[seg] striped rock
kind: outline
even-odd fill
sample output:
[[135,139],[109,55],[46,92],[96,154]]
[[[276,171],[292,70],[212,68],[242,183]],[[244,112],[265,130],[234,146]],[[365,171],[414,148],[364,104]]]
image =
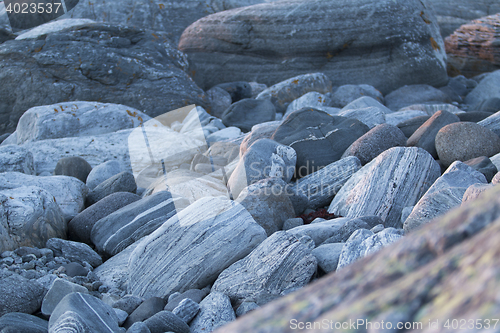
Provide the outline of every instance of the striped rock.
[[385,227],[392,227],[401,228],[401,212],[404,207],[413,206],[417,202],[440,175],[440,167],[430,154],[421,148],[413,147],[408,148],[402,147],[395,147],[387,150],[362,168],[350,178],[335,197],[330,205],[328,212],[347,217],[359,217],[365,215],[377,215],[383,220]]
[[129,293],[147,298],[152,296],[165,297],[176,291],[182,292],[189,289],[202,288],[214,282],[219,274],[233,263],[249,254],[252,250],[266,238],[266,234],[263,228],[258,225],[247,211],[239,204],[224,198],[217,198],[207,197],[197,201],[167,221],[153,233],[142,239],[130,256],[128,285]]
[[497,135],[500,136],[500,111],[497,112],[482,120],[477,123],[478,124],[488,129]]
[[290,0],[255,5],[221,12],[207,16],[190,25],[183,33],[179,42],[179,49],[189,55],[194,81],[204,89],[223,82],[238,81],[254,81],[270,85],[299,74],[322,72],[329,76],[334,85],[355,84],[370,84],[384,94],[404,85],[423,83],[434,85],[447,84],[446,57],[443,43],[433,11],[419,0],[386,0],[374,2],[369,0],[345,0],[333,1],[311,0]]

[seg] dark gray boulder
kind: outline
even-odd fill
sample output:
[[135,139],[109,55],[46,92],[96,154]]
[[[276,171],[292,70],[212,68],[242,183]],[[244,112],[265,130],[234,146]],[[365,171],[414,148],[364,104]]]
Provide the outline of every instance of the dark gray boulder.
[[491,112],[477,111],[468,111],[470,112],[466,112],[458,114],[457,115],[460,120],[460,121],[467,122],[473,122],[477,123],[487,118],[493,114]]
[[397,111],[403,108],[415,104],[434,102],[432,103],[447,103],[451,101],[447,95],[438,89],[426,84],[418,84],[416,85],[406,85],[395,90],[386,95],[385,98],[386,106],[392,110]]
[[248,82],[242,81],[234,82],[224,83],[216,85],[216,86],[226,91],[230,94],[232,102],[233,103],[237,102],[243,99],[248,99],[252,97],[252,88]]
[[94,190],[93,189],[104,181],[121,172],[123,168],[118,161],[114,160],[110,160],[100,164],[93,168],[90,172],[86,180],[86,184],[89,190]]
[[191,332],[195,333],[212,332],[219,327],[224,325],[236,319],[236,317],[230,301],[229,297],[222,293],[213,291],[200,303],[200,311],[190,324]]
[[54,175],[62,175],[74,177],[85,183],[88,175],[92,169],[91,165],[81,157],[77,156],[73,156],[71,157],[67,157],[59,160],[56,165],[54,172]]
[[3,297],[0,297],[0,315],[2,316],[11,312],[19,312],[31,314],[38,310],[41,306],[45,290],[42,285],[35,281],[32,281],[25,278],[18,274],[14,274],[10,276],[0,279],[0,293]]
[[411,137],[412,134],[424,123],[431,117],[423,114],[422,116],[418,116],[401,122],[396,125],[404,134],[407,138]]
[[150,297],[140,304],[129,316],[126,320],[123,326],[127,328],[138,322],[142,322],[149,318],[155,314],[163,310],[164,305],[165,307],[165,302],[162,298],[158,297]]
[[15,312],[11,312],[4,315],[0,318],[0,331],[3,332],[30,333],[48,333],[48,321],[42,319],[33,315],[28,314],[24,313]]
[[477,171],[481,172],[485,177],[488,183],[491,182],[496,173],[498,172],[497,168],[488,157],[482,156],[463,162],[468,165]]
[[102,264],[102,258],[91,248],[86,244],[78,242],[70,241],[58,238],[52,238],[47,241],[46,246],[47,248],[51,249],[56,257],[63,257],[71,261],[76,262],[83,264],[85,261],[93,267],[96,267]]
[[20,172],[31,175],[35,175],[35,170],[34,165],[33,154],[29,150],[24,147],[19,146],[15,145],[6,145],[1,147],[0,148],[0,172],[10,172],[8,171]]
[[223,113],[221,118],[225,126],[234,126],[239,128],[244,132],[249,132],[253,126],[261,123],[275,120],[276,112],[274,105],[268,100],[262,100],[250,99],[246,98],[234,103]]
[[169,311],[164,310],[155,314],[143,322],[149,327],[151,333],[160,333],[172,331],[178,333],[190,333],[189,327],[183,320],[176,315]]
[[109,178],[101,183],[92,190],[88,194],[86,198],[86,205],[90,206],[94,204],[100,200],[111,194],[119,192],[126,192],[135,193],[137,189],[137,185],[133,174],[127,171],[124,171]]

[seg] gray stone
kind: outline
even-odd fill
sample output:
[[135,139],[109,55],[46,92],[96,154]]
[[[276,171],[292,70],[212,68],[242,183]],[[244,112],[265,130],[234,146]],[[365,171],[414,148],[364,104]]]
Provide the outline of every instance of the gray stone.
[[483,120],[479,121],[478,124],[490,130],[497,135],[500,136],[500,111],[495,111],[497,112],[489,116]]
[[431,117],[427,115],[421,115],[423,116],[418,116],[401,122],[396,125],[403,133],[407,138],[411,137],[412,134],[423,124]]
[[[203,289],[190,289],[183,292],[182,293],[176,292],[169,296],[169,300],[167,304],[164,309],[168,311],[173,311],[184,299],[188,298],[196,303],[200,303],[208,294],[210,290],[208,287]],[[175,298],[170,296],[175,295]]]
[[253,143],[259,139],[265,138],[266,139],[270,139],[272,135],[281,123],[281,121],[274,121],[270,122],[266,122],[259,124],[253,126],[251,132],[247,134],[245,138],[242,142],[239,150],[240,156],[243,156],[248,149]]
[[344,244],[340,254],[337,266],[337,270],[348,265],[364,255],[365,248],[360,247],[364,240],[374,235],[372,232],[366,229],[359,229],[354,232]]
[[414,205],[440,175],[440,167],[429,153],[420,148],[412,147],[408,148],[402,147],[395,147],[387,150],[355,173],[344,185],[337,194],[330,205],[328,211],[337,215],[354,218],[366,215],[375,215],[381,217],[386,227],[400,227],[401,210],[405,207]]
[[55,256],[61,256],[71,261],[83,264],[86,262],[94,268],[102,264],[102,259],[91,247],[86,244],[78,242],[70,241],[58,238],[51,238],[46,242],[46,247],[52,250]]
[[474,108],[479,105],[482,101],[492,98],[500,98],[500,69],[495,71],[487,74],[469,94],[465,97],[465,103]]
[[[385,229],[384,228],[383,224],[379,224],[370,229],[370,231],[371,231],[375,234],[380,232]],[[404,221],[403,219],[402,217],[402,221]],[[404,213],[404,208],[403,211]],[[408,214],[410,213],[409,211]]]
[[224,141],[237,138],[242,135],[240,134],[242,133],[240,129],[236,127],[232,126],[215,132],[206,137],[206,142],[210,144],[220,141]]
[[467,188],[471,185],[477,183],[487,183],[484,175],[462,162],[456,161],[444,172],[442,176],[437,179],[421,199],[417,203],[404,223],[404,228],[406,232],[410,232],[431,221],[432,219],[445,213],[451,209],[460,205],[464,194]]
[[349,238],[356,230],[361,229],[365,229],[369,230],[373,227],[366,222],[359,218],[355,218],[348,221],[332,236],[325,240],[322,244],[338,243],[342,243],[346,242]]
[[207,96],[210,101],[211,114],[216,117],[221,118],[222,114],[230,107],[232,103],[232,99],[230,94],[225,90],[216,86],[206,91]]
[[488,157],[482,156],[463,162],[468,165],[474,169],[482,173],[485,177],[487,182],[491,182],[493,178],[498,171],[497,168]]
[[385,113],[380,109],[376,107],[365,107],[367,108],[351,109],[343,109],[336,115],[352,119],[356,119],[360,121],[371,129],[378,125],[386,122]]
[[13,189],[25,186],[34,186],[42,188],[51,194],[57,204],[60,208],[66,222],[70,220],[83,210],[85,197],[88,193],[88,189],[84,183],[74,177],[64,176],[60,176],[40,177],[17,172],[6,172],[4,173],[0,173],[0,190]]
[[495,175],[492,180],[491,183],[495,185],[496,184],[500,183],[500,172],[499,172],[496,174]]
[[498,97],[492,97],[494,98],[489,98],[484,100],[478,104],[476,105],[475,110],[479,111],[479,112],[483,111],[484,112],[495,113],[500,110],[500,98]]
[[331,101],[329,97],[320,93],[313,91],[314,92],[309,92],[300,97],[296,99],[287,107],[284,117],[288,116],[292,112],[299,110],[305,107],[319,108],[331,105]]
[[472,201],[478,198],[481,194],[482,193],[494,186],[494,184],[483,184],[477,183],[469,186],[465,192],[462,198],[462,202],[461,204],[463,205],[468,202]]
[[282,144],[289,146],[295,150],[297,154],[296,173],[297,178],[303,177],[340,159],[345,150],[357,139],[367,132],[370,129],[365,125],[357,120],[338,116],[332,116],[322,111],[305,108],[294,112],[289,115],[276,130],[272,137],[272,139]]
[[249,82],[249,83],[252,88],[252,98],[256,98],[261,92],[268,88],[269,87],[265,84],[256,82]]
[[452,104],[444,103],[437,103],[429,102],[424,104],[413,104],[409,106],[400,109],[399,111],[408,111],[412,110],[417,111],[424,111],[430,116],[434,115],[437,111],[445,111],[454,114],[458,115],[462,115],[466,113],[456,106]]
[[384,104],[385,102],[384,98],[381,92],[376,89],[372,86],[364,84],[356,85],[347,84],[339,87],[332,92],[331,97],[332,101],[331,105],[337,107],[343,108],[347,105],[356,100],[365,96],[370,97],[376,100],[380,103]]
[[361,168],[361,164],[358,158],[354,157],[347,157],[335,162],[334,162],[319,170],[299,179],[294,186],[290,188],[292,193],[299,193],[304,195],[308,198],[308,207],[315,209],[323,207],[329,204],[335,195],[351,176]]
[[131,326],[130,326],[126,332],[127,333],[151,333],[151,332],[148,327],[145,323],[140,321],[135,323]]
[[110,195],[84,210],[72,219],[68,224],[68,237],[73,240],[91,245],[91,231],[96,222],[121,208],[141,199],[138,195],[127,192],[117,192]]
[[234,82],[230,82],[218,84],[216,87],[222,88],[229,93],[231,97],[232,103],[235,103],[243,99],[248,99],[252,97],[252,88],[249,82],[241,81],[236,81]]
[[72,277],[80,276],[85,277],[89,274],[89,270],[82,265],[78,263],[74,262],[70,262],[62,265],[63,269],[64,267],[64,272],[67,276]]
[[144,321],[151,317],[155,314],[163,310],[165,303],[163,299],[159,297],[150,297],[140,304],[129,316],[123,325],[126,329],[138,322]]
[[[71,113],[71,101],[95,101],[116,103],[140,110],[147,110],[147,114],[153,117],[189,104],[206,105],[207,99],[204,92],[196,86],[185,71],[187,64],[186,57],[168,42],[168,33],[106,24],[88,23],[84,26],[47,34],[35,39],[9,41],[2,44],[1,55],[2,72],[0,76],[0,80],[5,84],[0,96],[3,102],[0,112],[0,132],[13,131],[16,127],[19,119],[25,111],[32,107],[70,101],[61,104],[69,105],[68,112],[64,112],[69,119],[59,124],[68,124],[78,122],[78,116]],[[17,88],[22,85],[29,95],[19,95]],[[34,79],[26,81],[24,75],[29,75]],[[93,117],[88,122],[94,122],[100,117]],[[16,54],[23,54],[22,58],[17,58]],[[94,131],[99,130],[99,126],[94,126]],[[105,126],[116,126],[108,122]],[[128,126],[133,125],[130,119]]]
[[386,106],[392,110],[397,111],[403,108],[414,104],[434,102],[441,103],[447,103],[451,101],[447,95],[438,89],[426,84],[418,84],[412,85],[404,86],[393,91],[386,95],[385,98]]
[[234,126],[239,128],[244,132],[250,131],[254,125],[269,121],[274,121],[276,113],[274,105],[268,100],[259,100],[247,98],[234,103],[222,114],[221,118],[225,126]]
[[128,313],[120,309],[114,308],[115,313],[118,319],[118,325],[121,326],[122,326],[126,319],[127,319],[128,315]]
[[29,280],[15,273],[0,280],[0,293],[3,297],[0,297],[0,317],[11,312],[19,312],[31,314],[38,310],[41,306],[44,292],[44,289],[42,285],[35,281]]
[[[35,39],[44,35],[55,32],[59,32],[66,29],[85,25],[89,23],[94,23],[94,21],[87,19],[57,19],[59,20],[49,22],[39,25],[20,34],[16,37],[16,40],[31,39]],[[67,8],[67,12],[71,9]],[[65,6],[69,7],[68,4]]]
[[337,268],[338,263],[344,244],[342,243],[334,243],[330,244],[325,244],[321,245],[316,248],[311,252],[316,258],[319,266],[324,272],[329,273],[335,271]]
[[349,156],[356,156],[363,166],[375,158],[381,153],[390,148],[398,146],[405,146],[406,142],[406,138],[400,129],[395,126],[387,124],[382,124],[373,128],[350,145],[345,151],[342,156],[343,159]]
[[336,219],[327,220],[316,223],[307,224],[300,226],[294,228],[287,231],[287,233],[291,234],[300,239],[302,236],[306,235],[310,237],[314,240],[315,244],[321,244],[327,239],[337,233],[344,224],[351,219],[345,218],[338,218]]
[[286,231],[294,228],[297,227],[304,225],[303,219],[301,218],[291,218],[289,219],[288,219],[284,222],[283,227],[282,229]]
[[130,315],[144,300],[143,298],[137,296],[131,295],[125,295],[125,296],[119,299],[119,300],[112,304],[112,307],[124,311],[128,314]]
[[90,190],[92,190],[104,181],[119,173],[123,171],[122,167],[118,161],[114,160],[110,160],[100,164],[93,168],[90,172],[86,180],[86,184]]
[[219,292],[211,292],[200,304],[200,311],[191,323],[190,328],[192,333],[208,333],[212,332],[219,327],[224,325],[236,319],[236,317],[230,301],[229,297]]
[[0,317],[0,331],[4,333],[48,333],[48,321],[42,319],[33,315],[23,313],[15,312],[11,312],[13,313],[8,313]]
[[394,112],[381,103],[384,103],[375,97],[371,96],[364,96],[356,99],[352,101],[343,107],[342,110],[364,109],[365,108],[376,108],[383,112],[385,114],[390,114]]
[[49,331],[54,333],[71,331],[72,332],[117,332],[120,330],[118,326],[118,319],[112,308],[96,297],[81,293],[70,293],[61,300],[53,311],[49,321]]
[[[273,84],[294,75],[321,71],[329,76],[335,85],[354,84],[369,84],[385,94],[406,84],[420,84],[443,85],[447,82],[445,49],[434,14],[430,8],[419,1],[385,1],[376,3],[366,0],[324,2],[320,0],[308,1],[279,1],[251,6],[235,10],[221,12],[204,17],[186,28],[179,42],[179,49],[187,53],[190,59],[191,70],[195,70],[194,80],[204,89],[218,83],[237,80],[256,81],[268,84]],[[422,12],[427,19],[413,13]],[[393,37],[396,29],[399,36]],[[337,22],[333,27],[330,22]]]
[[490,112],[476,111],[470,111],[466,112],[457,114],[458,118],[459,116],[460,121],[467,122],[473,122],[478,123],[492,115],[492,113]]
[[427,114],[425,111],[417,110],[408,110],[404,111],[399,111],[388,114],[386,114],[386,123],[392,125],[396,126],[400,123],[411,119],[420,116],[427,116]]
[[86,198],[86,202],[87,206],[93,205],[107,196],[114,193],[119,192],[125,192],[136,193],[137,185],[133,174],[127,171],[123,171],[109,178],[98,185],[92,190],[88,194]]
[[235,312],[236,316],[238,317],[242,316],[247,313],[260,307],[254,302],[253,302],[243,301],[240,306],[239,305],[237,309]]
[[80,285],[70,282],[64,279],[57,278],[53,281],[52,285],[43,299],[41,307],[41,312],[45,315],[50,316],[60,301],[67,295],[74,292],[78,292],[88,294],[88,289]]
[[24,147],[19,146],[15,145],[6,145],[1,147],[0,148],[0,172],[9,172],[11,171],[24,173],[30,175],[35,175],[33,156],[31,152]]
[[139,200],[119,209],[96,222],[93,227],[91,233],[91,240],[95,244],[97,249],[109,255],[114,255],[141,238],[151,233],[163,224],[167,220],[176,214],[176,202],[186,200],[181,198],[174,199],[169,191],[161,191]]
[[187,324],[196,316],[200,309],[200,308],[199,304],[192,300],[188,298],[186,298],[181,301],[177,307],[173,309],[172,313],[179,317],[182,320]]
[[259,225],[264,228],[268,237],[278,230],[282,230],[284,222],[288,219],[295,217],[295,211],[286,191],[286,183],[280,178],[267,178],[248,186],[241,191],[236,201],[240,203],[250,214]]
[[435,139],[436,135],[440,129],[449,124],[457,122],[460,122],[460,120],[457,116],[446,111],[438,111],[429,119],[417,129],[407,141],[406,145],[410,147],[414,146],[422,148],[427,151],[436,159],[438,158],[436,149],[435,144]]
[[317,262],[311,251],[294,236],[283,231],[275,233],[269,237],[256,248],[246,257],[230,266],[220,274],[212,287],[212,291],[220,292],[228,296],[237,307],[243,300],[253,301],[259,305],[267,303],[270,299],[279,297],[283,291],[292,288],[306,285],[316,270]]
[[190,331],[189,326],[180,318],[171,312],[163,310],[155,314],[143,322],[148,326],[151,333],[161,333],[171,331],[178,333],[189,333]]
[[[314,241],[310,236],[304,235],[299,238],[299,241],[306,246],[309,250],[313,250],[316,246],[315,242]],[[294,288],[296,287],[291,287]]]
[[[172,292],[204,287],[214,281],[223,270],[238,260],[244,257],[266,238],[265,230],[257,224],[246,210],[238,203],[219,197],[207,197],[198,200],[168,220],[154,232],[140,241],[130,258],[129,265],[129,293],[145,297],[155,295],[164,297]],[[190,255],[185,255],[188,250]],[[238,238],[238,242],[233,241]]]
[[86,182],[87,177],[90,172],[92,168],[83,158],[76,156],[71,157],[67,157],[63,158],[58,161],[54,170],[54,175],[61,175],[70,176],[78,179],[84,183]]
[[41,188],[33,186],[23,186],[18,188],[0,191],[0,252],[11,250],[21,246],[44,247],[47,240],[54,237],[65,237],[67,228],[66,223],[63,218],[61,210],[50,193]]
[[280,177],[286,182],[290,181],[295,171],[295,168],[297,156],[294,149],[278,143],[278,142],[268,139],[259,139],[251,145],[240,159],[235,169],[230,176],[228,183],[233,198],[237,198],[242,190],[247,186],[252,184],[260,180],[271,177]]
[[332,84],[329,78],[324,73],[314,73],[310,74],[304,74],[290,78],[275,84],[266,89],[257,96],[256,99],[269,99],[274,105],[277,113],[285,113],[289,104],[298,98],[308,93],[313,91],[325,94],[331,92]]
[[435,142],[436,148],[440,160],[446,167],[455,161],[466,161],[476,157],[484,156],[489,157],[494,155],[500,152],[500,137],[489,130],[475,123],[469,122],[461,122],[448,125],[440,129],[436,136]]

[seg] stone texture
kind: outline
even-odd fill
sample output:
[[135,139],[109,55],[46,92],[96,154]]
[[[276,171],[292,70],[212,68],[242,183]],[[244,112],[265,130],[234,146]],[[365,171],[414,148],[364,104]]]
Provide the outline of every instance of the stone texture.
[[210,288],[206,287],[202,289],[189,289],[181,293],[176,292],[169,296],[169,300],[167,304],[164,309],[168,311],[174,311],[185,298],[190,299],[196,303],[200,303],[208,294],[210,292]]
[[500,152],[500,137],[489,130],[475,123],[467,122],[461,122],[448,125],[440,129],[436,136],[435,142],[437,153],[441,162],[446,166],[448,166],[455,161],[466,161],[473,158],[483,156],[490,157]]
[[387,124],[382,124],[373,128],[355,141],[346,149],[342,156],[343,159],[350,156],[354,156],[358,158],[362,165],[365,165],[387,149],[398,146],[405,146],[406,142],[406,138],[400,129],[395,126]]
[[112,304],[112,307],[124,311],[128,314],[130,315],[144,300],[143,298],[137,296],[131,295],[125,295],[125,296],[119,299],[119,300]]
[[61,175],[70,176],[78,179],[84,183],[86,182],[87,177],[90,172],[92,168],[83,158],[76,156],[68,157],[61,159],[58,161],[54,170],[54,175]]
[[24,173],[30,175],[35,175],[35,171],[33,157],[32,153],[24,147],[19,146],[15,145],[6,145],[1,147],[0,148],[0,172],[19,172]]
[[218,84],[216,87],[222,88],[229,93],[231,97],[232,103],[235,103],[243,99],[248,99],[252,97],[252,88],[249,82],[243,81],[237,81],[235,82],[230,82]]
[[466,97],[464,102],[473,108],[480,105],[480,103],[491,98],[500,98],[500,70],[499,70],[486,74],[482,80],[478,84]]
[[[147,237],[143,238],[131,255],[129,265],[129,293],[145,297],[154,295],[159,296],[165,296],[176,291],[182,291],[192,288],[200,288],[212,283],[223,270],[236,261],[244,257],[266,238],[265,230],[256,223],[248,212],[241,205],[222,198],[202,198],[165,222],[161,227]],[[235,238],[240,240],[234,243]]]
[[332,272],[336,270],[342,249],[345,244],[339,243],[334,243],[330,244],[326,244],[319,246],[310,252],[317,258],[318,266],[325,272],[328,273]]
[[[24,112],[34,106],[49,105],[63,101],[95,101],[117,103],[141,110],[147,110],[147,114],[153,117],[186,105],[193,104],[204,106],[208,101],[203,91],[197,87],[184,70],[188,68],[185,56],[168,43],[168,34],[160,31],[140,30],[130,27],[88,23],[84,26],[42,36],[38,39],[15,40],[1,44],[0,55],[0,63],[3,69],[0,78],[5,85],[1,92],[0,98],[4,101],[0,110],[0,134],[15,129],[19,119]],[[19,86],[23,86],[24,95],[19,93]],[[27,75],[34,80],[24,80]],[[69,118],[78,118],[68,113]]]
[[174,199],[169,191],[161,191],[123,207],[99,220],[94,225],[91,232],[91,239],[98,250],[112,256],[123,250],[128,246],[143,237],[151,233],[161,226],[164,222],[177,213],[175,201],[186,200],[178,198]]
[[489,98],[485,99],[474,107],[476,110],[481,111],[495,113],[499,110],[500,110],[500,98],[498,97],[491,97],[493,98]]
[[68,224],[68,237],[72,240],[88,244],[92,244],[91,239],[91,230],[96,222],[121,208],[141,199],[139,196],[128,192],[118,192],[109,195],[95,204],[85,209],[71,220]]
[[362,109],[367,108],[374,108],[378,109],[384,113],[385,114],[391,114],[393,111],[385,106],[380,99],[372,96],[362,96],[350,102],[341,109],[344,110]]
[[173,313],[169,311],[160,311],[144,321],[151,333],[161,333],[170,331],[178,333],[189,333],[190,331],[188,325]]
[[497,111],[497,112],[478,122],[478,124],[490,130],[494,133],[500,136],[500,111]]
[[337,218],[335,219],[327,220],[304,225],[296,227],[286,232],[293,235],[299,239],[304,236],[308,236],[313,240],[316,245],[322,244],[325,240],[334,235],[339,231],[346,222],[350,220],[349,218]]
[[[39,25],[20,34],[16,37],[16,40],[31,39],[35,39],[39,37],[50,33],[59,32],[66,29],[76,27],[83,26],[89,23],[94,23],[94,21],[87,19],[60,19],[53,21],[49,22]],[[73,8],[78,1],[68,1],[67,7],[67,11],[70,11],[68,4],[71,3]]]
[[320,93],[313,91],[314,92],[309,92],[300,97],[296,99],[287,107],[284,117],[288,116],[291,113],[306,107],[321,109],[321,107],[326,107],[330,106],[331,102],[329,97]]
[[463,205],[470,201],[476,200],[480,195],[494,186],[494,184],[485,184],[477,183],[469,186],[465,192],[462,198],[462,202],[461,205]]
[[140,304],[129,316],[123,325],[126,329],[138,322],[142,322],[153,316],[155,314],[163,310],[165,302],[162,298],[158,297],[150,297]]
[[402,110],[388,114],[386,114],[386,123],[392,125],[396,126],[400,123],[411,119],[420,116],[427,116],[427,114],[425,111],[417,110],[411,110],[401,111]]
[[440,168],[429,153],[420,148],[412,147],[408,148],[400,147],[395,147],[387,150],[362,168],[350,178],[337,194],[330,205],[328,211],[337,215],[349,217],[359,217],[365,215],[376,215],[382,218],[386,227],[401,227],[400,219],[402,208],[414,205],[440,175]]
[[19,312],[31,314],[38,310],[40,307],[43,299],[44,289],[38,282],[29,280],[15,273],[13,275],[0,279],[0,293],[3,297],[0,297],[0,317],[11,312]]
[[460,121],[467,122],[473,122],[477,123],[487,118],[492,115],[491,112],[475,111],[468,111],[470,112],[466,112],[458,114],[456,115],[459,117]]
[[207,96],[210,101],[211,114],[216,117],[221,118],[222,114],[230,107],[232,103],[232,99],[230,94],[225,90],[216,86],[206,91]]
[[219,327],[224,325],[236,319],[229,297],[219,292],[211,292],[200,304],[200,311],[191,323],[190,328],[192,333],[197,333],[212,332]]
[[500,41],[500,14],[496,14],[477,19],[463,25],[452,34],[445,39],[445,48],[448,58],[448,72],[455,74],[461,74],[467,77],[472,77],[486,72],[490,72],[500,69],[500,52],[496,46]]
[[127,171],[123,171],[113,176],[102,182],[89,192],[86,198],[86,205],[89,206],[94,204],[111,194],[119,192],[126,192],[135,193],[137,189],[137,185],[133,174]]
[[67,228],[65,220],[63,218],[61,210],[50,193],[39,187],[31,186],[18,187],[18,188],[0,191],[0,253],[4,251],[11,250],[21,246],[27,246],[43,248],[47,240],[54,237],[65,237]]
[[88,294],[88,289],[80,285],[70,282],[64,279],[56,278],[58,279],[54,280],[50,288],[44,297],[41,306],[41,311],[45,316],[50,316],[60,301],[67,295],[71,293],[76,292]]
[[350,103],[362,97],[367,96],[372,98],[383,104],[385,100],[381,92],[376,89],[372,86],[366,84],[354,85],[349,84],[347,85],[343,85],[334,90],[331,95],[332,102],[331,105],[335,107],[343,108]]
[[220,274],[212,287],[212,291],[218,291],[228,296],[237,307],[244,300],[253,302],[262,305],[280,296],[286,289],[299,288],[307,284],[316,270],[317,261],[308,248],[294,236],[284,231],[279,231],[270,236],[256,248],[246,257],[230,266]]
[[200,308],[199,304],[192,300],[188,298],[184,298],[179,304],[172,312],[174,314],[187,324],[195,317],[198,312],[199,312]]
[[458,122],[461,120],[457,116],[446,111],[438,111],[415,131],[407,141],[406,144],[409,147],[416,146],[414,147],[419,147],[427,151],[436,159],[438,158],[436,149],[435,144],[435,138],[440,129],[445,126],[452,123]]
[[342,116],[347,118],[356,119],[363,123],[371,129],[378,125],[386,122],[385,113],[381,109],[374,107],[366,107],[368,108],[352,109],[342,109],[342,111],[336,114],[339,116]]
[[322,244],[341,243],[345,243],[349,238],[356,230],[361,229],[371,230],[373,226],[364,221],[360,218],[356,218],[348,221],[332,236],[325,240]]
[[281,124],[281,121],[274,121],[270,122],[266,122],[259,124],[253,126],[251,132],[246,135],[245,139],[241,143],[239,149],[239,156],[243,156],[248,149],[253,143],[259,139],[265,138],[266,139],[270,139],[272,135],[275,131],[277,127]]
[[430,118],[430,116],[424,115],[420,116],[414,117],[413,118],[401,122],[396,125],[403,133],[407,138],[411,137],[412,134],[424,123]]
[[23,313],[15,312],[11,312],[13,313],[8,313],[0,317],[0,331],[6,332],[27,333],[48,333],[48,322],[36,316]]
[[289,146],[295,150],[297,154],[296,173],[297,178],[305,176],[327,165],[340,159],[345,150],[357,139],[370,130],[367,126],[355,119],[351,119],[337,116],[332,116],[322,111],[305,108],[294,112],[288,116],[276,130],[272,137],[272,139],[282,144]]
[[65,221],[69,221],[84,209],[84,201],[88,191],[88,189],[84,183],[74,177],[64,176],[57,176],[43,177],[28,175],[17,172],[0,173],[0,190],[13,189],[25,186],[34,186],[42,188],[52,195],[55,201],[60,208]]
[[96,186],[100,184],[104,181],[119,173],[123,171],[122,167],[118,161],[114,160],[110,160],[105,162],[98,165],[91,170],[86,180],[86,184],[89,190],[93,190]]
[[482,173],[485,177],[487,182],[491,182],[493,178],[498,171],[497,168],[488,157],[482,156],[483,157],[479,157],[463,162],[468,165],[474,169]]
[[91,248],[87,244],[71,241],[66,240],[58,238],[52,238],[47,241],[45,246],[53,251],[54,256],[59,257],[63,257],[71,261],[79,263],[83,265],[85,261],[94,268],[102,264],[102,258]]
[[415,104],[431,102],[446,103],[451,102],[447,95],[438,89],[426,84],[419,84],[415,85],[407,85],[399,88],[389,93],[385,97],[386,106],[390,109],[396,111],[408,106]]
[[265,122],[275,120],[276,113],[274,105],[268,100],[259,100],[247,98],[234,103],[222,114],[221,118],[225,126],[234,126],[239,128],[244,132],[249,132],[253,126]]
[[[204,17],[188,27],[180,38],[179,49],[187,53],[190,59],[191,68],[196,71],[193,78],[203,89],[221,82],[238,80],[255,81],[267,84],[273,84],[294,75],[315,72],[319,70],[328,75],[335,85],[352,84],[369,84],[385,94],[405,84],[417,84],[422,83],[438,85],[447,83],[444,46],[434,14],[429,8],[419,1],[390,1],[376,2],[360,0],[331,2],[315,1],[276,1],[223,12]],[[398,36],[394,37],[394,29],[398,30]],[[330,22],[337,22],[333,27]],[[276,24],[278,18],[281,24]]]

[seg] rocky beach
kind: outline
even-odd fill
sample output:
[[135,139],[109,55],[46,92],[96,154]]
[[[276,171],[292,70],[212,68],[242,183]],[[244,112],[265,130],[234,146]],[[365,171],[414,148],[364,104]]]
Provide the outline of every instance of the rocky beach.
[[[26,16],[14,11],[14,3],[36,1],[0,1],[0,333],[124,332],[130,333],[341,332],[500,332],[500,148],[500,5],[494,0],[169,0],[65,0],[61,14]],[[53,0],[38,0],[38,9],[56,5]]]

